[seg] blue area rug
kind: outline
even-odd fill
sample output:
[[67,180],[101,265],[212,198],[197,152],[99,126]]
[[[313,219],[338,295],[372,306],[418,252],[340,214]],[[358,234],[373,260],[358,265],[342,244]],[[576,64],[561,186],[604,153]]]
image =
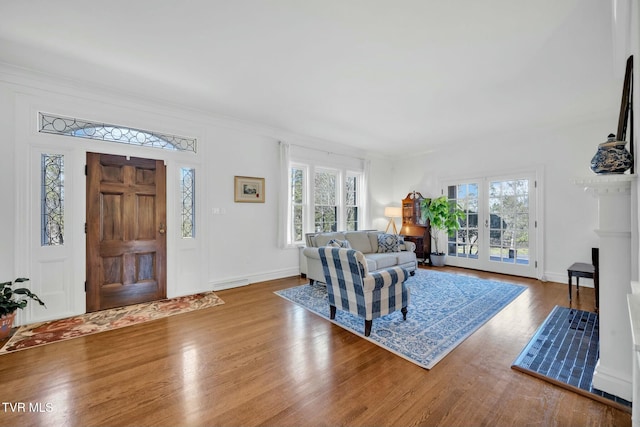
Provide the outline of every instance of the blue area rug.
[[[338,310],[334,323],[363,337],[400,356],[426,369],[430,369],[458,345],[512,301],[527,288],[524,286],[429,270],[417,270],[415,276],[410,277],[407,282],[411,292],[407,320],[403,322],[401,312],[398,311],[374,320],[370,337],[364,337],[364,322],[363,318]],[[278,295],[298,304],[323,317],[329,319],[329,307],[326,288],[323,284],[308,285],[307,284],[274,292]]]

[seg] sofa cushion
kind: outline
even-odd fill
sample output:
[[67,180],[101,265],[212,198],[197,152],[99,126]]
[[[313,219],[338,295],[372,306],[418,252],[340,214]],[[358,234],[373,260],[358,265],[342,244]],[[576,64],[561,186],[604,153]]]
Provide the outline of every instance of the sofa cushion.
[[412,251],[400,251],[400,252],[393,254],[397,256],[398,265],[413,262],[415,263],[416,259],[415,253]]
[[351,248],[350,244],[348,240],[343,240],[331,239],[327,244],[327,246],[330,246],[342,248],[347,248],[347,249]]
[[327,246],[328,242],[332,240],[345,240],[345,234],[340,232],[334,232],[332,233],[323,233],[316,235],[315,242],[317,247]]
[[388,234],[384,233],[378,235],[378,248],[377,252],[381,253],[400,252],[399,243],[399,236],[394,234]]
[[[398,258],[397,257],[398,253],[373,253],[365,255],[368,262],[369,271],[373,271],[397,265]],[[375,266],[372,270],[370,261],[375,262]]]
[[368,232],[367,232],[372,250],[373,253],[378,252],[378,235],[383,234],[383,232],[381,231],[370,231]]
[[354,231],[352,232],[346,232],[345,236],[351,245],[351,249],[352,248],[361,252],[364,254],[376,252],[377,248],[372,248],[367,234],[366,232],[358,231]]

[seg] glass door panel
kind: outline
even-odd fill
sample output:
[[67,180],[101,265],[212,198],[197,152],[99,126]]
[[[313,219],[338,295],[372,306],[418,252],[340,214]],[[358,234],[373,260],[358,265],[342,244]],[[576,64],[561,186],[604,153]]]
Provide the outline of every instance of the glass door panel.
[[536,196],[535,173],[514,176],[486,177],[475,181],[453,182],[445,186],[449,200],[457,203],[465,213],[465,217],[460,220],[460,229],[448,237],[447,264],[451,265],[530,277],[536,277],[535,248],[536,225],[535,216]]
[[478,257],[478,238],[479,234],[478,221],[478,211],[479,183],[464,183],[460,184],[447,186],[449,201],[455,202],[465,213],[465,217],[460,220],[460,229],[448,236],[448,255],[455,257],[477,259]]
[[529,214],[528,210],[529,202],[529,180],[519,179],[521,180],[491,181],[489,185],[489,209],[491,218],[490,223],[490,261],[495,262],[529,264]]

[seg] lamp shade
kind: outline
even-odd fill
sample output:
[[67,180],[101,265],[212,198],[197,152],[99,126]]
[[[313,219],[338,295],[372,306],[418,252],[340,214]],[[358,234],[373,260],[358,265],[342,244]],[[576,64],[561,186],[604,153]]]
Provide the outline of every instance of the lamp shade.
[[385,207],[384,214],[385,217],[392,218],[398,218],[402,217],[402,208],[400,207]]

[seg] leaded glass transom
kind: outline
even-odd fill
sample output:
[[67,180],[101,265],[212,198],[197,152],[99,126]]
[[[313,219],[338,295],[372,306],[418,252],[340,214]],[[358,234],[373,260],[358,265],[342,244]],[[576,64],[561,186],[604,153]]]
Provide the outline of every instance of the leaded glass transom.
[[64,156],[59,154],[41,154],[41,242],[42,246],[57,246],[64,244]]
[[181,168],[181,200],[182,238],[195,238],[195,169],[191,168]]
[[197,139],[132,128],[117,125],[94,122],[82,119],[58,116],[40,113],[40,132],[54,134],[107,141],[133,145],[157,148],[174,151],[184,151],[197,152]]

